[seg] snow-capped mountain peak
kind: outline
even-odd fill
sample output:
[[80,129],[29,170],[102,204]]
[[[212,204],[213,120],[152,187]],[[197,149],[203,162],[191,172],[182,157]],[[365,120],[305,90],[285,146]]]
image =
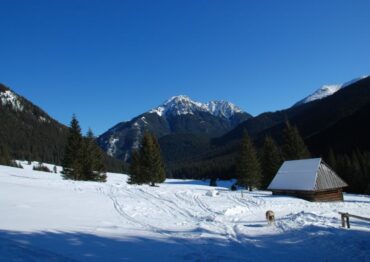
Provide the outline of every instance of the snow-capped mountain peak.
[[324,98],[333,94],[342,88],[342,84],[334,84],[332,85],[324,85],[313,93],[301,101],[302,104],[310,102],[316,100]]
[[197,112],[207,112],[215,116],[227,118],[231,117],[236,113],[243,112],[240,108],[229,102],[225,101],[211,101],[207,103],[203,103],[192,100],[190,97],[183,95],[173,96],[160,106],[149,111],[151,113],[155,113],[160,116],[175,115],[179,115],[194,114]]
[[0,101],[3,106],[8,105],[9,105],[16,111],[23,111],[23,106],[20,100],[17,95],[10,90],[4,88],[0,90]]
[[352,84],[370,76],[366,75],[354,79],[345,83],[339,84],[324,85],[310,95],[296,103],[294,106],[302,105],[303,104],[317,100],[322,99],[331,95],[332,95],[341,89],[346,87]]
[[213,115],[217,116],[221,116],[226,118],[230,118],[236,113],[241,113],[242,111],[240,108],[233,104],[229,102],[222,100],[216,100],[214,101],[210,101],[210,102],[206,104],[209,112]]

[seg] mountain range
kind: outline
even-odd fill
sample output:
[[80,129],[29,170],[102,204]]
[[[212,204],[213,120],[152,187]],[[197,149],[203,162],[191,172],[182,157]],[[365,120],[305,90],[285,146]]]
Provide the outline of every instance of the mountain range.
[[351,85],[352,84],[359,81],[360,80],[368,77],[367,74],[366,76],[362,76],[354,79],[345,83],[340,84],[336,84],[324,85],[320,88],[318,89],[310,95],[301,100],[297,102],[294,106],[298,106],[303,104],[322,99],[328,96],[332,95],[341,89]]
[[191,100],[189,97],[181,95],[172,97],[161,105],[136,117],[130,121],[120,123],[98,137],[98,142],[101,146],[109,155],[125,161],[129,160],[130,152],[138,147],[143,134],[146,131],[153,133],[160,139],[166,137],[168,140],[177,139],[193,140],[202,137],[212,138],[222,135],[231,130],[239,124],[252,117],[249,113],[243,112],[240,108],[229,102],[225,101],[212,101],[208,103],[202,103]]
[[[228,176],[233,174],[233,162],[244,130],[248,131],[256,146],[260,148],[266,135],[270,135],[281,145],[281,132],[286,120],[297,126],[310,150],[314,156],[324,156],[331,149],[339,153],[350,153],[357,149],[370,152],[370,125],[368,119],[370,112],[370,77],[362,77],[340,85],[325,85],[290,108],[274,112],[266,112],[254,117],[232,103],[225,101],[213,101],[206,103],[197,102],[184,95],[172,97],[160,105],[128,121],[119,123],[97,138],[97,142],[108,155],[129,163],[131,151],[138,148],[142,134],[146,131],[154,133],[159,139],[163,155],[168,167],[168,174],[177,177],[202,177],[216,173]],[[60,163],[69,129],[52,118],[44,111],[4,85],[0,85],[0,120],[2,124],[0,131],[0,145],[8,148],[14,158]],[[203,171],[204,163],[214,168]]]
[[257,149],[261,148],[264,140],[267,135],[272,137],[280,145],[282,145],[282,131],[287,120],[293,125],[298,128],[313,157],[328,157],[330,149],[337,155],[351,155],[356,152],[370,152],[370,124],[369,120],[370,110],[370,77],[365,77],[348,85],[329,96],[299,105],[280,111],[264,113],[245,121],[229,132],[222,136],[211,140],[208,147],[200,155],[192,155],[191,158],[185,158],[175,163],[170,163],[171,171],[174,176],[189,176],[193,174],[202,177],[202,171],[198,172],[203,166],[213,166],[210,170],[215,170],[222,169],[222,174],[234,174],[234,160],[239,147],[244,130],[247,130],[249,134],[252,138]]

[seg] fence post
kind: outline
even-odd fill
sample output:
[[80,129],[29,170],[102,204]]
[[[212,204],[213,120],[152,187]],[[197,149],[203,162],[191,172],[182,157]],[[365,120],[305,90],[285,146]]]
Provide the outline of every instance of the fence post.
[[345,226],[344,214],[341,214],[341,217],[342,227],[346,227]]
[[347,226],[348,230],[350,227],[349,217],[348,213],[346,217]]

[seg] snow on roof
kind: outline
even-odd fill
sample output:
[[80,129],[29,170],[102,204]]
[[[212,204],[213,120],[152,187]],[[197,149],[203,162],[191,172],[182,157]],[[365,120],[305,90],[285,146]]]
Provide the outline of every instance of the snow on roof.
[[316,180],[316,176],[318,168],[321,162],[321,158],[317,158],[315,159],[297,160],[289,161],[285,161],[278,171],[278,172],[270,184],[268,189],[274,189],[307,190],[313,190],[315,186]]
[[278,171],[276,175],[267,189],[295,190],[302,190],[306,191],[323,190],[333,188],[340,188],[348,185],[343,181],[329,168],[322,162],[321,158],[316,158],[314,159],[297,160],[289,161],[285,161]]

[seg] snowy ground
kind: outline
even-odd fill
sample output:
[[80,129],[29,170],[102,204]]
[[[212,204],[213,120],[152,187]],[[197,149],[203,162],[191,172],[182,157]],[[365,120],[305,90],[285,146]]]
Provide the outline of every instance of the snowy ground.
[[[345,195],[345,201],[336,203],[312,203],[296,198],[271,196],[269,192],[259,191],[245,194],[242,199],[240,192],[233,192],[224,187],[216,188],[220,195],[208,194],[211,189],[204,183],[196,181],[170,180],[158,187],[127,185],[125,175],[108,174],[108,183],[65,181],[57,174],[32,171],[32,167],[23,162],[24,169],[19,169],[0,166],[0,261],[266,261],[370,261],[370,222],[351,219],[351,229],[344,229],[340,227],[339,211],[370,217],[370,196]],[[267,226],[265,220],[265,211],[274,210],[277,218],[276,226]]]

